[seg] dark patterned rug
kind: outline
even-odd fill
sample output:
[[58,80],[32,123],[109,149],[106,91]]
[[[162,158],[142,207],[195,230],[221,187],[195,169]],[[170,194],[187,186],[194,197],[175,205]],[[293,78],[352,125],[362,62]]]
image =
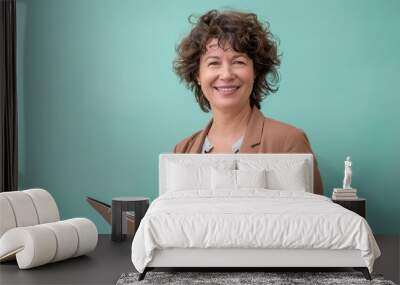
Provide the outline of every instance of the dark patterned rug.
[[314,284],[342,285],[353,284],[363,284],[396,285],[392,281],[384,280],[382,276],[372,274],[373,281],[366,280],[361,272],[148,272],[144,280],[138,281],[139,273],[132,273],[122,274],[117,283],[117,285],[155,284],[159,285],[170,284],[174,285],[199,284],[227,285],[240,284],[264,284],[271,285]]

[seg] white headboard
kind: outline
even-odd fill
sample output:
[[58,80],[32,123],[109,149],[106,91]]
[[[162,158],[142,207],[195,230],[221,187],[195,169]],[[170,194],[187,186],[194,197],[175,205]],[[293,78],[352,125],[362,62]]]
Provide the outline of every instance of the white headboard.
[[295,154],[291,153],[285,154],[172,154],[160,154],[159,159],[159,195],[165,193],[167,189],[167,167],[169,161],[190,160],[202,161],[206,160],[210,161],[211,160],[215,161],[222,160],[227,161],[231,160],[236,162],[239,161],[264,160],[269,161],[277,161],[275,160],[284,161],[305,161],[306,165],[307,165],[306,178],[308,181],[308,189],[305,191],[313,193],[313,154]]

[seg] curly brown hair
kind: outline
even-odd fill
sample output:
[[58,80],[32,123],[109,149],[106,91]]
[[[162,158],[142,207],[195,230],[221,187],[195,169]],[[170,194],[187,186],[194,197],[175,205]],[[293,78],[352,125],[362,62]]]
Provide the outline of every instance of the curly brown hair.
[[280,63],[280,56],[277,49],[277,40],[270,31],[268,22],[264,25],[259,22],[256,14],[229,10],[227,11],[210,10],[196,21],[192,21],[193,15],[189,16],[188,22],[194,26],[188,36],[184,38],[176,48],[177,56],[174,62],[174,69],[176,73],[189,89],[194,92],[197,101],[204,112],[210,111],[210,104],[202,92],[201,88],[197,83],[196,79],[199,71],[200,62],[200,58],[206,51],[206,46],[209,40],[213,38],[218,38],[218,46],[223,47],[226,42],[237,52],[244,53],[252,59],[254,68],[255,78],[252,93],[250,97],[250,106],[255,106],[260,110],[260,102],[268,95],[278,90],[279,75],[278,70]]

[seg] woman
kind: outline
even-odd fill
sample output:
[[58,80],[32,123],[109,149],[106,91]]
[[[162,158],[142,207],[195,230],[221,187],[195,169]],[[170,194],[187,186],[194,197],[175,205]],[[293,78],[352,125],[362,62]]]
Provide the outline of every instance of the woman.
[[[259,22],[255,14],[232,11],[222,11],[212,10],[201,16],[187,37],[183,39],[177,49],[178,56],[174,63],[174,69],[177,74],[195,94],[196,99],[202,110],[206,112],[212,111],[213,118],[204,129],[186,138],[175,146],[174,153],[313,153],[306,135],[303,131],[292,126],[266,117],[260,111],[260,103],[264,97],[277,90],[276,85],[279,79],[277,69],[280,63],[276,42],[268,29]],[[314,193],[323,195],[323,187],[317,163],[314,158]]]

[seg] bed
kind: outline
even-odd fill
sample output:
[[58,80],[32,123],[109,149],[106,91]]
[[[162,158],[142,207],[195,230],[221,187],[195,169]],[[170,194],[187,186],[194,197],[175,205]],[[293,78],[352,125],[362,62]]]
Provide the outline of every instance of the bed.
[[159,197],[154,200],[139,226],[132,244],[132,262],[140,274],[139,279],[143,279],[147,271],[155,268],[190,267],[227,267],[240,269],[259,267],[351,267],[362,271],[366,279],[370,279],[374,261],[381,253],[372,234],[370,227],[364,218],[334,203],[324,196],[313,194],[313,154],[216,154],[212,155],[190,154],[161,154],[159,158]]

